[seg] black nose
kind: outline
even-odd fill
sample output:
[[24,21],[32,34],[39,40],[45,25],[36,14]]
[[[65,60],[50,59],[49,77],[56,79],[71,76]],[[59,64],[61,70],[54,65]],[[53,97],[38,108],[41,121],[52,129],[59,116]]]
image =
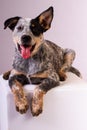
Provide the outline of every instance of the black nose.
[[28,35],[23,35],[21,38],[22,43],[26,44],[30,44],[28,43],[31,42],[31,37]]

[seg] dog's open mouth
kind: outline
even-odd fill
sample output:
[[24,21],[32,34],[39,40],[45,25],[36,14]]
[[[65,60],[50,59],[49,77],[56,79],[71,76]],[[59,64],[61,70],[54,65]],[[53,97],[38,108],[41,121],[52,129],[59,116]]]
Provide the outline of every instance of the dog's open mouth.
[[19,50],[22,57],[22,58],[26,59],[30,58],[31,54],[35,47],[35,43],[33,46],[29,46],[19,45],[18,43],[18,50]]

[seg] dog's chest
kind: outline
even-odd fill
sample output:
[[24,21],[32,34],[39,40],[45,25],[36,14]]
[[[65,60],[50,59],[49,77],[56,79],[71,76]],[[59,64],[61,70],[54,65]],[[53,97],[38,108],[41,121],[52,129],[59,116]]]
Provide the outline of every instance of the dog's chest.
[[28,68],[28,74],[31,75],[36,73],[40,71],[41,71],[41,66],[40,65],[41,63],[40,62],[35,60],[32,58],[30,60],[29,58],[28,66],[27,70]]
[[27,59],[27,60],[20,57],[21,56],[16,53],[15,57],[14,58],[13,64],[13,68],[20,72],[26,73],[30,75],[33,74],[34,74],[42,70],[41,63],[40,59],[36,58],[38,57],[32,58]]
[[63,53],[60,47],[58,47],[53,44],[49,42],[47,42],[46,46],[45,44],[42,46],[41,47],[35,56],[32,57],[28,59],[24,59],[22,58],[17,50],[15,51],[15,55],[13,63],[13,68],[20,72],[26,73],[26,74],[30,75],[34,74],[38,72],[41,72],[48,69],[51,70],[49,69],[53,69],[57,72],[59,71],[57,70],[61,67],[63,59]]

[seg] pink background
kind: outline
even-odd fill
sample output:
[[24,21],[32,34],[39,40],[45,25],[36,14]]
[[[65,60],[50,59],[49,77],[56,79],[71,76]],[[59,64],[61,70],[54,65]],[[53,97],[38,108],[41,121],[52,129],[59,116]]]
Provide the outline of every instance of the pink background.
[[51,29],[46,33],[45,34],[45,38],[53,41],[63,48],[71,48],[75,50],[77,54],[76,58],[74,62],[74,66],[78,68],[81,71],[84,78],[85,79],[87,79],[87,57],[87,46],[86,48],[87,40],[87,0],[42,0],[44,1],[38,0],[7,0],[9,1],[4,0],[0,0],[0,74],[10,69],[11,68],[12,60],[14,52],[14,45],[12,39],[11,31],[9,29],[5,30],[3,28],[3,24],[6,19],[14,16],[18,16],[34,18],[35,17],[40,13],[46,9],[50,6],[54,6],[54,18]]

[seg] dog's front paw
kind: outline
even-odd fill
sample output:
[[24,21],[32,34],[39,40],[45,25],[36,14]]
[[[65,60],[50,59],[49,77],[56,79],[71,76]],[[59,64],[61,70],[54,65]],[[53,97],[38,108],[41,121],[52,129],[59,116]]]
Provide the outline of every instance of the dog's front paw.
[[33,116],[38,116],[41,112],[42,114],[43,103],[44,102],[39,99],[33,98],[32,101],[31,107],[31,111]]
[[22,98],[20,100],[16,101],[16,110],[22,114],[26,113],[26,111],[27,111],[29,107],[28,102],[26,98],[26,97]]
[[59,74],[60,81],[65,81],[67,78],[66,74],[64,72],[60,71]]
[[5,72],[3,75],[3,79],[8,80],[10,75],[11,71],[7,71],[9,72]]
[[41,90],[38,88],[36,88],[34,92],[31,104],[31,111],[33,116],[37,116],[42,113],[43,109],[43,97],[45,93]]

